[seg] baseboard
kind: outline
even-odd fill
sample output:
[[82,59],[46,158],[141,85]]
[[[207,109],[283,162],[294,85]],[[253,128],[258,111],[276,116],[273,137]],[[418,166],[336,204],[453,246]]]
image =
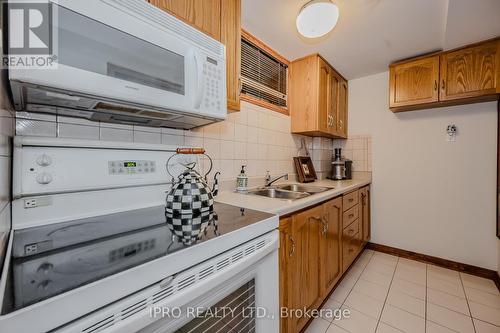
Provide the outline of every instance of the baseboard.
[[493,280],[500,291],[500,277],[496,271],[458,262],[453,261],[441,258],[418,253],[384,245],[372,243],[368,243],[367,248],[377,251],[421,262],[427,263],[446,268],[465,273],[489,279]]

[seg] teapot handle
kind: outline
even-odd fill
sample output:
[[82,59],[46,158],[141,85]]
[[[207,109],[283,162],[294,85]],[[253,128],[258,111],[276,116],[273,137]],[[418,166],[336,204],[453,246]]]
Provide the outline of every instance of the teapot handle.
[[173,175],[171,173],[169,167],[169,163],[172,158],[177,155],[185,155],[189,154],[198,155],[198,154],[206,156],[210,161],[210,167],[208,171],[204,176],[205,180],[206,181],[207,181],[207,177],[208,175],[211,171],[213,167],[213,162],[210,156],[205,153],[205,149],[203,148],[177,148],[176,150],[176,154],[171,155],[167,161],[166,166],[166,170],[168,174],[171,178],[171,182],[174,183],[175,179]]

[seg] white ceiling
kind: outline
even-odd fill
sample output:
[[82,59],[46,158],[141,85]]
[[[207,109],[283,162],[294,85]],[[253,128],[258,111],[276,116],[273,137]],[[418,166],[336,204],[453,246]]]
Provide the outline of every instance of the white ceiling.
[[319,51],[336,69],[348,79],[357,78],[385,71],[390,62],[439,49],[448,49],[500,35],[500,0],[333,0],[340,8],[340,16],[337,26],[325,37],[315,40],[307,40],[299,35],[295,26],[295,18],[301,7],[308,0],[242,0],[242,27],[250,32],[287,58],[291,60]]

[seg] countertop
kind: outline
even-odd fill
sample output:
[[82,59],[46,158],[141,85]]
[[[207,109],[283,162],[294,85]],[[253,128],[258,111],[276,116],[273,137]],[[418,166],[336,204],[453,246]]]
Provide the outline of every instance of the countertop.
[[[350,180],[335,181],[331,180],[321,180],[306,184],[313,186],[333,187],[333,189],[304,198],[292,201],[283,199],[271,198],[255,195],[239,193],[232,191],[221,191],[214,201],[228,204],[275,214],[283,216],[294,212],[314,205],[367,185],[371,183],[371,172],[358,172],[354,178]],[[281,182],[278,184],[295,183],[297,182]]]

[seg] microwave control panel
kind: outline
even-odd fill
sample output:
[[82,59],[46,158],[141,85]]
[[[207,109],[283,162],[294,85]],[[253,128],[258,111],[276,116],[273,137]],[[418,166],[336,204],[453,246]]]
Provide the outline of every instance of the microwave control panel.
[[225,79],[225,72],[221,68],[220,64],[215,60],[209,57],[208,56],[203,65],[203,72],[205,80],[205,90],[203,99],[202,103],[202,107],[206,109],[211,109],[220,110],[222,106],[225,106],[222,99],[224,94],[221,90],[224,85],[222,84]]
[[109,174],[112,175],[142,174],[152,173],[156,172],[156,161],[138,160],[118,160],[116,161],[109,161],[108,164]]

